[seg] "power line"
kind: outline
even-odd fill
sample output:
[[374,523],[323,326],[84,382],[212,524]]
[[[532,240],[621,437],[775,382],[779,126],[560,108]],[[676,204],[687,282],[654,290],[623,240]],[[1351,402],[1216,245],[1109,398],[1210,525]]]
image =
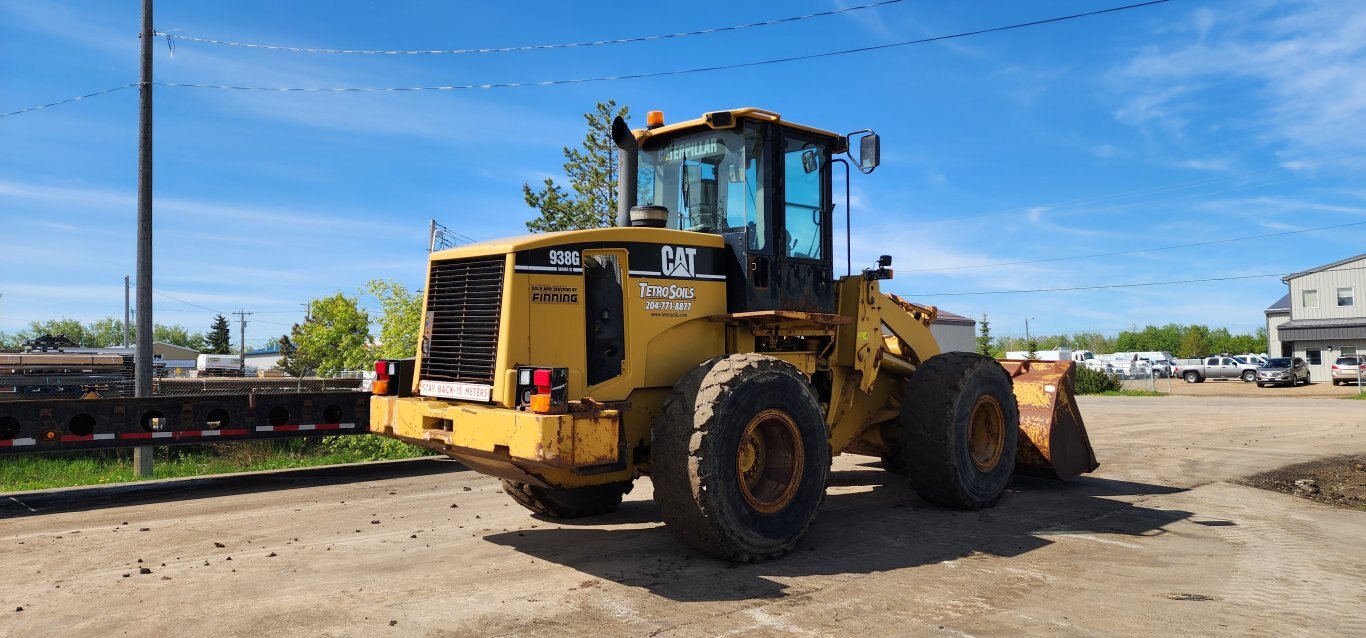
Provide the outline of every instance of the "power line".
[[0,114],[0,118],[12,116],[65,104],[130,88],[139,86],[139,83],[130,83],[123,85],[114,87],[96,92],[39,105],[24,108],[14,111]]
[[177,301],[184,304],[210,312],[222,315],[232,314],[213,309],[178,298],[157,290],[153,289],[153,293],[160,296]]
[[[1075,291],[1145,287],[1181,284],[1216,282],[1274,277],[1284,277],[1298,273],[1268,273],[1260,274],[1216,277],[1196,279],[1116,284],[1107,284],[1088,286],[1046,288],[1032,289],[961,292],[931,293],[912,293],[906,296],[913,298],[955,296],[974,296]],[[1335,272],[1361,270],[1366,270],[1366,267],[1332,269]]]
[[1085,259],[1153,252],[1238,242],[1356,226],[1366,225],[1366,221],[1360,221],[1335,225],[1265,234],[1157,247],[1111,252],[1005,262],[998,262],[973,265],[904,270],[899,272],[937,272],[1032,264]]
[[305,53],[328,54],[395,55],[481,54],[540,50],[575,48],[666,40],[747,29],[801,21],[901,3],[905,0],[884,0],[867,4],[801,15],[773,19],[737,25],[711,28],[693,31],[595,41],[499,47],[435,50],[360,50],[313,48],[236,42],[159,32],[153,35],[166,37],[168,41],[183,40],[210,44]]
[[512,82],[412,87],[271,87],[159,82],[153,84],[170,87],[291,92],[394,92],[445,91],[548,86],[590,83],[673,76],[753,67],[869,52],[1043,25],[1162,4],[1172,0],[1151,0],[1151,1],[991,28],[878,45],[740,63],[620,75],[523,82]]

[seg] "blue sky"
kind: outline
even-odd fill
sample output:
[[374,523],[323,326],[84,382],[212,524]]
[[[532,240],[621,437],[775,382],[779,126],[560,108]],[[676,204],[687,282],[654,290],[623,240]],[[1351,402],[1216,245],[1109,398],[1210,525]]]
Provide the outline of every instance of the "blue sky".
[[[675,120],[720,108],[758,105],[810,125],[841,131],[874,128],[882,135],[884,165],[853,182],[855,267],[890,252],[898,272],[889,289],[964,315],[990,314],[995,334],[1021,334],[1028,316],[1034,332],[1114,331],[1150,323],[1204,323],[1250,332],[1285,288],[1277,278],[1120,289],[1007,295],[929,296],[936,293],[1088,286],[1297,271],[1364,252],[1366,225],[1200,247],[990,268],[964,266],[1162,247],[1366,221],[1366,3],[1326,1],[1176,1],[1158,6],[1028,29],[803,62],[653,79],[474,91],[389,93],[289,93],[161,87],[156,89],[155,290],[209,309],[253,311],[248,344],[285,332],[311,297],[356,290],[377,276],[420,286],[429,218],[480,240],[525,232],[521,183],[560,174],[560,147],[582,139],[582,113],[608,97],[633,108],[637,125],[652,108]],[[287,53],[179,41],[173,57],[157,42],[157,81],[283,87],[395,87],[530,81],[626,74],[759,60],[941,35],[1105,8],[1121,1],[908,0],[897,4],[775,26],[656,42],[530,52],[436,56],[351,56]],[[0,120],[0,332],[58,316],[88,320],[122,313],[122,276],[134,272],[137,94],[129,90]],[[717,13],[672,3],[618,5],[556,2],[204,2],[161,2],[156,29],[217,39],[322,48],[413,49],[492,47],[617,38],[723,26],[862,4],[862,0],[747,3]],[[139,2],[0,0],[0,113],[137,81]],[[154,319],[204,331],[213,313],[158,295]]]

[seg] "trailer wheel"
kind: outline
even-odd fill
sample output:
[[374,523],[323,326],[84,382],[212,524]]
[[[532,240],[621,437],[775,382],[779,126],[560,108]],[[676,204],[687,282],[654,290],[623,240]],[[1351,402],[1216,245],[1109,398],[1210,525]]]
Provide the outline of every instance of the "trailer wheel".
[[632,481],[626,481],[576,488],[548,488],[505,479],[502,483],[504,491],[520,505],[533,512],[552,518],[576,518],[610,512],[619,506],[625,494],[630,492],[633,486]]
[[1200,376],[1197,372],[1193,371],[1189,371],[1183,374],[1184,380],[1188,383],[1196,383],[1201,381]]
[[1000,499],[1013,474],[1018,440],[1018,409],[1010,377],[996,361],[983,355],[955,352],[932,356],[908,381],[900,417],[900,454],[913,487],[922,498],[938,505],[976,510],[993,505]]
[[684,542],[697,551],[729,561],[750,562],[771,559],[789,552],[807,531],[824,496],[831,455],[823,414],[806,377],[788,363],[756,353],[715,358],[693,369],[679,381],[654,424],[651,473],[655,497],[667,526]]

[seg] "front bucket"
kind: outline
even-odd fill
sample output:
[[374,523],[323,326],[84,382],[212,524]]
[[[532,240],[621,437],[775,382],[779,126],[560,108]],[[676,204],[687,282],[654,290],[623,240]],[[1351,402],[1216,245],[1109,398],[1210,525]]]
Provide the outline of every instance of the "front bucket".
[[1015,466],[1018,471],[1066,480],[1095,470],[1098,465],[1075,400],[1073,361],[997,360],[1012,378],[1020,416],[1020,435]]

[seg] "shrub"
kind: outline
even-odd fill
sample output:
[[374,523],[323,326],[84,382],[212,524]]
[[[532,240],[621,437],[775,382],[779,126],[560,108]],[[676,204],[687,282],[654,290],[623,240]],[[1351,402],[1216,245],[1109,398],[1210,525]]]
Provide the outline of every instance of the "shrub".
[[398,440],[372,435],[348,435],[323,438],[322,445],[329,453],[350,455],[360,460],[388,460],[418,457],[433,454],[423,448],[417,447]]
[[1079,365],[1076,369],[1076,391],[1078,395],[1089,394],[1100,394],[1106,392],[1122,390],[1122,384],[1118,378],[1107,373],[1090,369]]

